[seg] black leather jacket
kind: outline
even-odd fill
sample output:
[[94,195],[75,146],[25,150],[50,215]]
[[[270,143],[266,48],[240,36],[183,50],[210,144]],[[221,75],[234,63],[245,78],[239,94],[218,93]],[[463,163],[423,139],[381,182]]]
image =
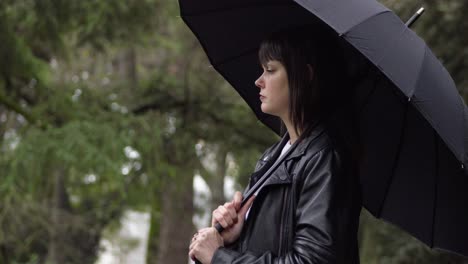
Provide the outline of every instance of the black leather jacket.
[[[356,175],[332,142],[325,128],[319,125],[310,135],[302,140],[297,146],[282,162],[270,176],[254,201],[238,241],[233,245],[219,248],[213,256],[212,263],[254,263],[258,264],[277,263],[338,263],[355,264],[359,262],[357,235],[361,205],[360,189]],[[251,177],[248,189],[256,179],[265,173],[278,157],[284,145],[289,139],[287,134],[281,141],[266,150],[257,164],[254,172]]]

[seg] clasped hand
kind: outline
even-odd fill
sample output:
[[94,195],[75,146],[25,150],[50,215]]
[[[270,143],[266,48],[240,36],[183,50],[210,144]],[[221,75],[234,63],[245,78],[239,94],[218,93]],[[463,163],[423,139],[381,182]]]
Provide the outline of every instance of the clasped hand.
[[[189,255],[192,260],[196,259],[202,263],[206,264],[210,263],[215,251],[220,247],[231,244],[239,238],[242,228],[244,224],[245,216],[255,197],[253,195],[241,209],[242,195],[240,192],[236,192],[232,201],[228,202],[214,210],[212,214],[212,227],[199,230],[194,236],[191,241]],[[214,227],[217,222],[225,229],[220,235]]]

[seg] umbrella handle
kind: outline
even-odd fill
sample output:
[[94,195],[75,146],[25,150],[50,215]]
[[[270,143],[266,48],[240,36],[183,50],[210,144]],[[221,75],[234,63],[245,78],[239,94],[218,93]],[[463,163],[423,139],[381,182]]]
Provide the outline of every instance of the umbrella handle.
[[[243,199],[242,198],[241,204],[241,208],[243,207],[248,200],[252,195],[254,190],[258,189],[258,186],[254,186],[250,191],[249,190]],[[216,223],[214,226],[215,229],[221,234],[224,230],[220,223]]]
[[420,15],[424,13],[425,9],[422,7],[405,23],[405,24],[408,28],[412,26],[411,25],[420,17]]
[[214,227],[218,232],[218,233],[222,233],[224,230],[224,228],[218,223],[216,223]]

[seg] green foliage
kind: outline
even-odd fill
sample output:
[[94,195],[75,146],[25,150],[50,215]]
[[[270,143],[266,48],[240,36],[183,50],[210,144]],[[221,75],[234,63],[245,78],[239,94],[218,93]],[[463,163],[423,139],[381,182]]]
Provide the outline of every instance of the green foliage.
[[[63,245],[61,254],[80,263],[95,262],[101,230],[112,221],[118,221],[121,213],[128,206],[144,206],[155,199],[146,195],[149,189],[157,186],[157,175],[146,176],[153,173],[154,160],[148,160],[144,157],[134,159],[126,156],[125,149],[135,145],[142,146],[142,152],[160,153],[158,141],[159,121],[128,114],[125,100],[117,101],[108,94],[122,94],[122,86],[104,88],[101,83],[82,82],[68,81],[66,76],[80,66],[52,68],[49,64],[52,60],[63,62],[72,60],[80,61],[80,57],[75,57],[76,49],[111,51],[117,47],[146,41],[147,33],[152,31],[155,25],[157,1],[106,2],[100,1],[62,1],[58,0],[36,1],[0,1],[0,55],[3,63],[0,67],[0,103],[4,103],[10,110],[22,114],[27,120],[19,122],[11,121],[4,130],[10,135],[1,142],[0,168],[1,172],[0,195],[2,199],[0,210],[0,263],[35,262],[44,263],[50,248],[53,230],[61,230],[68,235]],[[63,226],[51,226],[57,186],[56,178],[57,173],[64,175],[64,207],[60,209]],[[122,173],[122,167],[127,167],[128,172]],[[151,141],[151,135],[157,138]]]
[[77,1],[73,15],[75,25],[84,24],[87,26],[77,28],[78,45],[90,44],[97,48],[104,50],[104,45],[110,41],[114,43],[128,43],[129,39],[134,43],[138,43],[147,36],[147,33],[153,31],[157,22],[157,18],[162,12],[158,9],[159,5],[158,0],[146,0],[142,1]]
[[[2,61],[2,66],[0,66],[0,72],[3,77],[8,77],[8,82],[12,81],[12,78],[21,78],[19,79],[33,78],[40,81],[46,81],[46,64],[35,56],[26,44],[24,39],[16,35],[11,27],[5,19],[4,14],[0,14],[0,41],[2,46],[0,50],[0,57]],[[6,86],[5,83],[0,89],[10,89],[13,87],[4,87],[7,86],[13,85],[9,83]]]
[[[50,219],[49,210],[47,206],[54,187],[54,173],[58,168],[62,168],[67,176],[65,180],[70,200],[71,212],[77,216],[70,215],[70,225],[69,229],[76,233],[75,240],[82,233],[94,232],[100,229],[108,222],[116,217],[122,209],[126,196],[126,186],[128,179],[121,173],[121,167],[127,160],[122,149],[130,142],[128,135],[117,126],[112,127],[105,123],[96,123],[78,120],[70,122],[59,128],[51,128],[44,130],[30,128],[22,135],[16,148],[2,155],[1,166],[4,180],[0,185],[0,194],[3,198],[0,225],[8,227],[13,224],[20,225],[21,227],[3,229],[5,233],[0,240],[0,244],[11,245],[10,240],[21,241],[31,241],[32,244],[20,244],[19,249],[11,250],[21,256],[24,250],[39,254],[44,251],[47,241]],[[30,215],[35,215],[32,222]]]

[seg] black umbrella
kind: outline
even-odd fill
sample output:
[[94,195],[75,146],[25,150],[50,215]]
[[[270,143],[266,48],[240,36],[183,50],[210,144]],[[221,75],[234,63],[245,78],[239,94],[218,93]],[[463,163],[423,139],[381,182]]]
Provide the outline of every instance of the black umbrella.
[[261,112],[258,91],[253,82],[261,73],[258,63],[257,52],[261,40],[273,32],[287,28],[316,23],[332,28],[336,32],[336,36],[350,45],[377,70],[371,70],[358,85],[356,97],[358,103],[360,136],[365,155],[360,170],[364,206],[376,217],[385,219],[401,227],[431,247],[445,249],[468,256],[468,211],[464,205],[468,197],[468,110],[458,92],[451,77],[424,42],[392,12],[374,0],[247,0],[201,0],[197,1],[179,0],[182,18],[198,38],[215,69],[234,87],[263,123],[275,131],[279,132],[279,119]]

